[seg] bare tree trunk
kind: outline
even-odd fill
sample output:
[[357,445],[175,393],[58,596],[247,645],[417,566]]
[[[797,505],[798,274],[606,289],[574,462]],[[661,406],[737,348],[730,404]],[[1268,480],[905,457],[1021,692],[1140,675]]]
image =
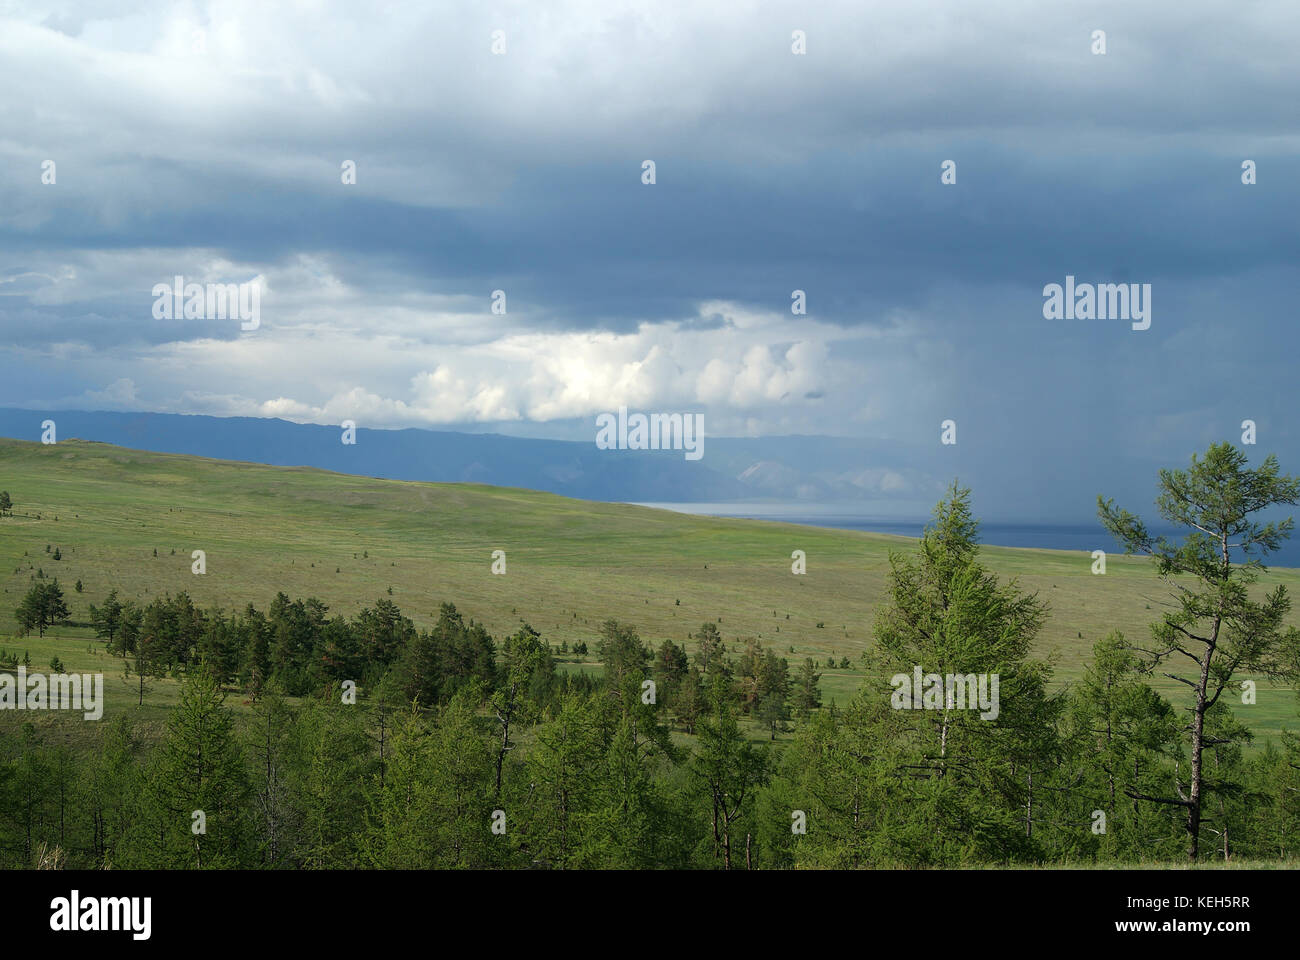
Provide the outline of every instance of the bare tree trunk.
[[716,794],[713,799],[713,834],[714,856],[716,860],[720,841],[720,836],[718,822],[718,806]]
[[941,723],[940,750],[939,777],[943,778],[946,768],[946,747],[949,725],[948,713],[946,707],[945,708]]
[[1026,834],[1027,838],[1032,838],[1032,769],[1027,773],[1027,779],[1028,789],[1026,807]]
[[380,752],[380,771],[381,787],[383,787],[385,782],[386,762],[385,748],[386,744],[386,713],[382,701],[379,708],[380,718],[380,736],[379,740]]
[[[1109,802],[1109,812],[1113,817],[1115,805],[1115,770],[1111,767],[1107,767]],[[1113,741],[1113,732],[1109,709],[1106,718],[1106,743],[1109,751]],[[1111,678],[1108,674],[1106,682],[1106,687],[1108,694],[1112,686]]]
[[1216,616],[1213,632],[1202,659],[1191,732],[1192,738],[1191,778],[1186,826],[1189,837],[1189,860],[1196,861],[1199,850],[1199,833],[1201,821],[1201,796],[1204,740],[1204,719],[1208,704],[1207,691],[1209,680],[1210,663],[1214,652],[1220,627],[1220,619]]
[[[1140,775],[1140,764],[1139,760],[1136,756],[1134,759],[1134,783],[1137,783]],[[1140,810],[1139,806],[1139,802],[1137,798],[1133,798],[1132,803],[1134,818],[1136,822]]]
[[496,771],[495,794],[499,799],[501,791],[502,773],[504,758],[509,747],[509,716],[501,717],[503,725],[503,734],[501,747],[498,753],[496,764]]
[[724,869],[731,870],[731,850],[729,820],[726,814],[726,810],[724,805],[722,822],[723,836],[724,864]]

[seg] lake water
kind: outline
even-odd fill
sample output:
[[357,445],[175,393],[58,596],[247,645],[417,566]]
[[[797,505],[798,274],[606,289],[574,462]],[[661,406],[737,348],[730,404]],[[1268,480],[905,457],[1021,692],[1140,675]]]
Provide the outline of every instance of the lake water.
[[[891,534],[915,538],[920,536],[929,519],[902,520],[849,512],[838,512],[832,507],[818,505],[695,503],[644,503],[639,505],[701,515],[745,518]],[[1114,554],[1123,551],[1100,524],[1017,524],[980,521],[980,541],[990,545],[1090,552],[1098,548]],[[1300,530],[1267,560],[1270,566],[1300,567]],[[1178,537],[1180,532],[1170,529],[1152,528],[1152,534]]]

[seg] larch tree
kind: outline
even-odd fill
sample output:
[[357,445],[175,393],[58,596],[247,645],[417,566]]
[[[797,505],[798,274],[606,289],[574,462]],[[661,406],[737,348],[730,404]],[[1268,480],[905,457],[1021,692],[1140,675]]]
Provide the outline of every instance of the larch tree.
[[242,753],[234,731],[234,719],[215,680],[206,671],[198,670],[183,684],[180,701],[169,719],[167,733],[158,750],[152,771],[146,779],[147,789],[164,835],[166,867],[225,868],[245,866],[245,847],[248,837],[246,818],[250,789]]
[[[1190,749],[1190,765],[1186,775],[1175,774],[1170,790],[1161,796],[1130,790],[1134,798],[1183,808],[1189,858],[1195,861],[1199,852],[1206,783],[1204,756],[1207,745],[1206,716],[1242,671],[1286,674],[1288,660],[1297,645],[1297,631],[1282,624],[1291,607],[1286,588],[1279,584],[1259,598],[1252,597],[1251,588],[1266,569],[1262,560],[1277,549],[1293,530],[1293,518],[1263,522],[1258,515],[1280,505],[1294,505],[1300,497],[1300,480],[1280,475],[1276,457],[1268,456],[1258,468],[1250,469],[1246,455],[1228,443],[1211,444],[1203,459],[1194,453],[1188,470],[1160,470],[1157,509],[1164,522],[1188,531],[1180,542],[1152,535],[1140,518],[1099,496],[1099,514],[1102,524],[1129,552],[1149,556],[1174,597],[1173,609],[1152,626],[1152,644],[1142,649],[1150,670],[1165,668],[1164,676],[1188,687],[1191,700],[1185,733]],[[1181,663],[1191,675],[1169,670],[1169,662]]]

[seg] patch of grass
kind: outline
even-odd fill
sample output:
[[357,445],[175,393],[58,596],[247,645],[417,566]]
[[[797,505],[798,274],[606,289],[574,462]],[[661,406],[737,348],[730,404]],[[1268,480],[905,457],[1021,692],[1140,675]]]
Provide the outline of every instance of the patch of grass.
[[[123,600],[187,591],[197,603],[235,609],[251,601],[264,611],[276,592],[322,598],[334,612],[351,616],[387,593],[420,628],[434,623],[440,602],[449,601],[502,638],[527,619],[551,643],[586,641],[593,650],[600,622],[611,617],[633,622],[646,642],[683,641],[705,621],[716,622],[729,646],[755,635],[796,665],[809,655],[820,665],[824,703],[846,704],[862,679],[859,670],[826,669],[826,657],[847,655],[854,664],[870,643],[876,608],[884,596],[890,551],[911,552],[916,542],[903,537],[751,520],[692,516],[630,505],[580,501],[542,492],[468,484],[418,483],[139,451],[73,439],[49,445],[0,438],[0,485],[12,493],[16,515],[0,519],[0,634],[13,633],[13,612],[39,567],[61,580],[74,622],[89,623],[89,607],[115,588]],[[1113,628],[1141,640],[1171,600],[1147,560],[1110,555],[1105,576],[1092,575],[1089,553],[985,547],[985,563],[1050,603],[1050,615],[1035,653],[1054,658],[1057,684],[1078,679],[1096,641]],[[138,709],[121,677],[122,661],[86,652],[88,627],[61,627],[46,639],[0,637],[0,646],[30,650],[34,669],[58,654],[70,670],[100,669],[107,677],[110,710]],[[1232,705],[1262,739],[1298,725],[1293,692],[1260,683],[1256,706]],[[144,707],[162,713],[175,699],[175,682],[158,681]],[[1281,582],[1296,592],[1300,570],[1274,569],[1260,588]],[[792,575],[789,557],[795,548],[807,552],[807,574]],[[1185,690],[1170,680],[1154,684],[1180,705]],[[507,552],[507,574],[491,574],[492,550]],[[206,575],[191,573],[193,550],[206,552]],[[590,662],[563,664],[562,669],[600,669]],[[58,545],[62,560],[50,561],[45,545]],[[1099,526],[1098,545],[1109,545]]]

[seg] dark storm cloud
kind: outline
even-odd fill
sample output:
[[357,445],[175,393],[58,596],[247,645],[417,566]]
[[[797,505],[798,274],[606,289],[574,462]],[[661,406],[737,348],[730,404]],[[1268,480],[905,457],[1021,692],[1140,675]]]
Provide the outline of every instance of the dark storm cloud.
[[[861,433],[926,441],[948,415],[964,423],[962,455],[991,463],[1017,449],[1059,466],[1104,458],[1111,449],[1183,451],[1254,416],[1270,440],[1295,445],[1283,388],[1299,338],[1291,318],[1297,285],[1300,80],[1293,66],[1300,11],[1294,4],[1008,4],[843,6],[683,4],[657,11],[576,4],[543,17],[530,7],[394,9],[388,21],[340,4],[328,14],[337,30],[313,32],[294,12],[237,3],[219,21],[167,3],[110,16],[71,5],[16,18],[3,33],[0,169],[0,310],[8,404],[61,402],[327,418],[356,404],[378,423],[554,421],[557,431],[630,395],[645,403],[696,403],[722,428],[748,432]],[[264,327],[251,337],[232,324],[154,320],[151,288],[176,276],[227,282],[263,279]],[[1134,333],[1125,322],[1044,320],[1041,290],[1065,279],[1153,285],[1152,328]],[[510,53],[493,58],[488,33],[505,28]],[[58,160],[58,186],[39,182],[43,159]],[[509,315],[488,313],[495,289],[509,294]],[[793,28],[807,31],[808,55],[790,54]],[[794,289],[806,291],[807,317],[789,315]],[[357,185],[340,184],[340,162],[357,161]],[[1107,55],[1091,54],[1093,30],[1107,30]],[[942,161],[956,162],[957,184],[940,184]],[[1244,159],[1257,163],[1258,184],[1241,184]],[[187,52],[196,29],[207,37],[203,56]],[[656,184],[641,183],[642,161],[656,162]]]

